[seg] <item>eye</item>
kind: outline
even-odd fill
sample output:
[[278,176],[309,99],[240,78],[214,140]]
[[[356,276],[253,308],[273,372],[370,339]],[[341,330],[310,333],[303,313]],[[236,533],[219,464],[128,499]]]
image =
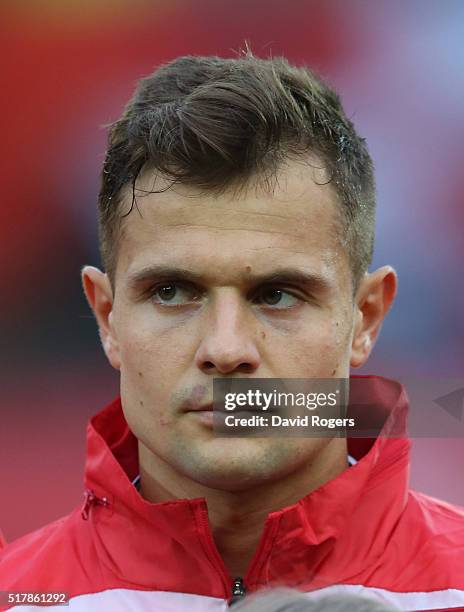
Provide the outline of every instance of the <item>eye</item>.
[[197,301],[199,297],[198,293],[194,288],[172,282],[168,282],[155,286],[152,290],[150,296],[152,301],[157,304],[169,306],[178,306],[188,304]]
[[267,287],[269,288],[262,289],[253,302],[277,309],[283,309],[290,308],[298,304],[301,300],[296,296],[289,292],[277,287]]

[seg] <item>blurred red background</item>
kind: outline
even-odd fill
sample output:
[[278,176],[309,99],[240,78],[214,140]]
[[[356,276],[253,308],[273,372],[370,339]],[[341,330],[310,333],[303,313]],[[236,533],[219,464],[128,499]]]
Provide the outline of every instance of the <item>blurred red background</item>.
[[[377,246],[374,266],[392,263],[400,277],[399,294],[371,360],[361,372],[395,376],[464,378],[464,289],[462,265],[464,255],[462,145],[464,134],[462,103],[464,96],[464,4],[456,0],[379,0],[372,4],[360,0],[290,1],[264,0],[225,2],[214,0],[113,1],[37,1],[2,5],[0,9],[3,87],[1,106],[3,152],[1,162],[3,192],[0,223],[2,378],[0,449],[0,525],[8,541],[65,513],[81,501],[86,419],[117,394],[118,379],[104,360],[93,319],[82,297],[79,273],[83,263],[99,264],[96,230],[96,197],[106,138],[103,126],[118,117],[137,80],[161,63],[183,54],[214,54],[232,56],[248,42],[256,55],[284,55],[296,64],[308,63],[339,90],[348,114],[368,143],[377,168],[378,196]],[[461,472],[464,459],[464,439],[418,439],[413,442],[412,486],[449,501],[464,504],[464,486]]]

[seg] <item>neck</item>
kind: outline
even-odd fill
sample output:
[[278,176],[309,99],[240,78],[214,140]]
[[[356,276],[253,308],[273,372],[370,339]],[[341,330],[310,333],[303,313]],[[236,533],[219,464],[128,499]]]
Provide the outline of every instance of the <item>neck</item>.
[[249,490],[239,491],[226,491],[212,488],[193,481],[177,472],[160,458],[149,451],[146,446],[139,442],[139,460],[141,480],[140,492],[142,496],[150,502],[157,503],[178,499],[205,498],[207,505],[210,525],[216,546],[231,576],[244,576],[260,540],[266,519],[268,514],[293,504],[338,475],[347,468],[347,447],[345,438],[334,438],[311,460],[301,468],[279,480],[264,483]]

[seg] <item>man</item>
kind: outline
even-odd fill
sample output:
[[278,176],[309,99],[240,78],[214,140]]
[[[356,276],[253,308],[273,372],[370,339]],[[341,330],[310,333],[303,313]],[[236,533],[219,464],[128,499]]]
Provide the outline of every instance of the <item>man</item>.
[[[261,60],[249,54],[237,59],[181,57],[142,80],[120,120],[112,126],[99,199],[100,243],[105,272],[86,265],[82,273],[84,290],[97,321],[103,348],[111,365],[120,371],[121,396],[90,420],[88,431],[85,504],[67,516],[8,546],[0,558],[0,591],[66,592],[75,610],[225,610],[229,602],[266,586],[284,585],[306,591],[361,593],[404,610],[464,608],[464,511],[407,489],[409,441],[404,437],[348,440],[342,436],[221,438],[213,432],[211,414],[213,379],[258,378],[349,379],[350,367],[362,366],[368,358],[397,290],[397,275],[389,265],[368,273],[373,251],[375,194],[372,164],[364,142],[344,114],[338,96],[308,70],[292,67],[283,59]],[[374,376],[362,381],[371,403],[384,417],[384,433],[402,424],[408,402],[400,384]]]

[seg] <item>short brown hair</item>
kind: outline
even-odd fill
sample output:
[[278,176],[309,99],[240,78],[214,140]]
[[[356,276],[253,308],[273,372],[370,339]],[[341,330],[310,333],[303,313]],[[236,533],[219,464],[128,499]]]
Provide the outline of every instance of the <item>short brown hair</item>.
[[345,115],[338,95],[308,68],[291,66],[285,58],[260,59],[249,51],[234,59],[193,56],[180,57],[162,66],[139,82],[120,119],[111,125],[99,196],[99,237],[103,264],[113,283],[121,218],[129,213],[121,211],[122,189],[132,184],[132,209],[135,202],[136,180],[142,169],[151,168],[173,183],[178,182],[209,191],[219,191],[245,183],[253,177],[273,177],[286,159],[313,153],[321,160],[338,197],[341,211],[342,241],[348,250],[355,288],[371,262],[373,253],[375,210],[375,187],[372,161],[363,138],[358,136],[351,121]]

